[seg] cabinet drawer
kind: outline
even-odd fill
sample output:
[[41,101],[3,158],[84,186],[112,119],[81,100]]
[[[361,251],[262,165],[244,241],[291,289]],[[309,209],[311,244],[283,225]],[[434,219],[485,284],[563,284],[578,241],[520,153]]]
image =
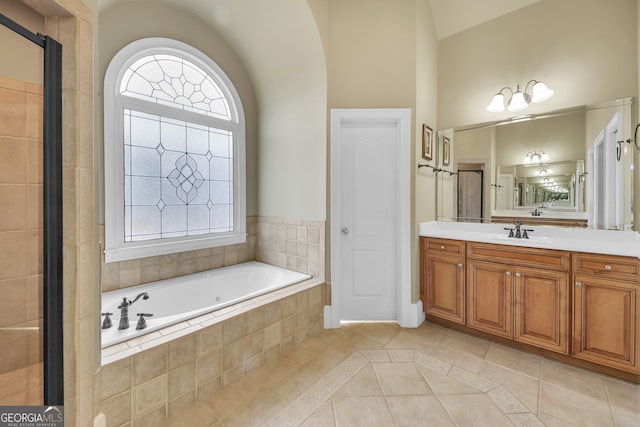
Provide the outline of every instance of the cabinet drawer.
[[555,270],[568,271],[570,267],[570,253],[565,251],[533,248],[505,245],[470,242],[467,246],[467,256],[471,259],[512,264],[516,263],[523,266],[540,267]]
[[423,249],[432,254],[446,254],[456,256],[464,256],[465,252],[465,242],[463,241],[445,239],[433,238],[424,238],[424,244]]
[[576,274],[582,274],[601,275],[607,277],[616,277],[626,279],[637,280],[640,272],[638,259],[634,257],[629,257],[582,253],[573,253],[573,272]]

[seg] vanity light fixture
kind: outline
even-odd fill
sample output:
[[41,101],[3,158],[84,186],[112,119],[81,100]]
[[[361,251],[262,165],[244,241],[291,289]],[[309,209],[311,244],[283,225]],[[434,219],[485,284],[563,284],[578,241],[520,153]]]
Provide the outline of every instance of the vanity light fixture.
[[553,170],[549,168],[543,167],[545,168],[540,168],[535,171],[535,174],[539,176],[545,176],[550,174],[553,173]]
[[543,151],[539,152],[533,152],[535,153],[528,152],[525,156],[523,160],[524,165],[525,164],[538,163],[546,162],[550,161],[550,156]]
[[[538,103],[549,99],[555,92],[547,87],[542,81],[530,80],[525,86],[524,91],[521,91],[518,84],[515,92],[509,87],[502,88],[493,98],[491,102],[486,109],[490,112],[501,112],[505,111],[505,96],[502,91],[508,90],[512,94],[508,101],[506,109],[511,112],[521,111],[527,108],[530,102]],[[531,94],[528,93],[531,84]]]

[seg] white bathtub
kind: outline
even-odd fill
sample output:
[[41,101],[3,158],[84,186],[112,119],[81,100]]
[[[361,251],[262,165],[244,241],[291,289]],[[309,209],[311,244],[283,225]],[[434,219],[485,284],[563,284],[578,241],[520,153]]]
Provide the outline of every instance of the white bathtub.
[[[253,261],[236,265],[160,281],[119,290],[102,293],[102,313],[110,312],[113,326],[102,330],[102,348],[133,338],[255,297],[308,279],[312,276],[295,272],[260,262]],[[123,297],[132,300],[143,291],[150,296],[146,301],[141,298],[129,307],[129,329],[119,330],[120,314],[119,306]],[[136,330],[138,319],[137,313],[149,313],[154,315],[146,318],[147,328],[140,330]]]

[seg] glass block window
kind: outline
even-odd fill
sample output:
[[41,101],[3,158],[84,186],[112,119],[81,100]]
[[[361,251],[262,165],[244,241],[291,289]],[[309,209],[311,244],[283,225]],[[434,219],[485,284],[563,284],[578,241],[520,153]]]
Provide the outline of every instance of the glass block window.
[[129,45],[114,57],[105,75],[105,261],[115,261],[237,243],[245,241],[245,206],[244,119],[239,98],[231,83],[219,67],[202,53],[183,43],[165,39],[144,39]]

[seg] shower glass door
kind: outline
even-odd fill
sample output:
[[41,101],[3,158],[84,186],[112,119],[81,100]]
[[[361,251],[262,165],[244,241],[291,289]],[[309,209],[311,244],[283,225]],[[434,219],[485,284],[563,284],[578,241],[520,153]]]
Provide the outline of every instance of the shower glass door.
[[[13,66],[38,70],[20,78],[19,70],[9,68],[9,64],[0,67],[0,166],[0,405],[43,405],[43,166],[42,162],[43,142],[43,58],[42,49],[5,27],[0,25],[0,38],[3,48],[11,51],[2,53],[7,62],[13,61]],[[22,52],[19,58],[6,58],[11,52]]]

